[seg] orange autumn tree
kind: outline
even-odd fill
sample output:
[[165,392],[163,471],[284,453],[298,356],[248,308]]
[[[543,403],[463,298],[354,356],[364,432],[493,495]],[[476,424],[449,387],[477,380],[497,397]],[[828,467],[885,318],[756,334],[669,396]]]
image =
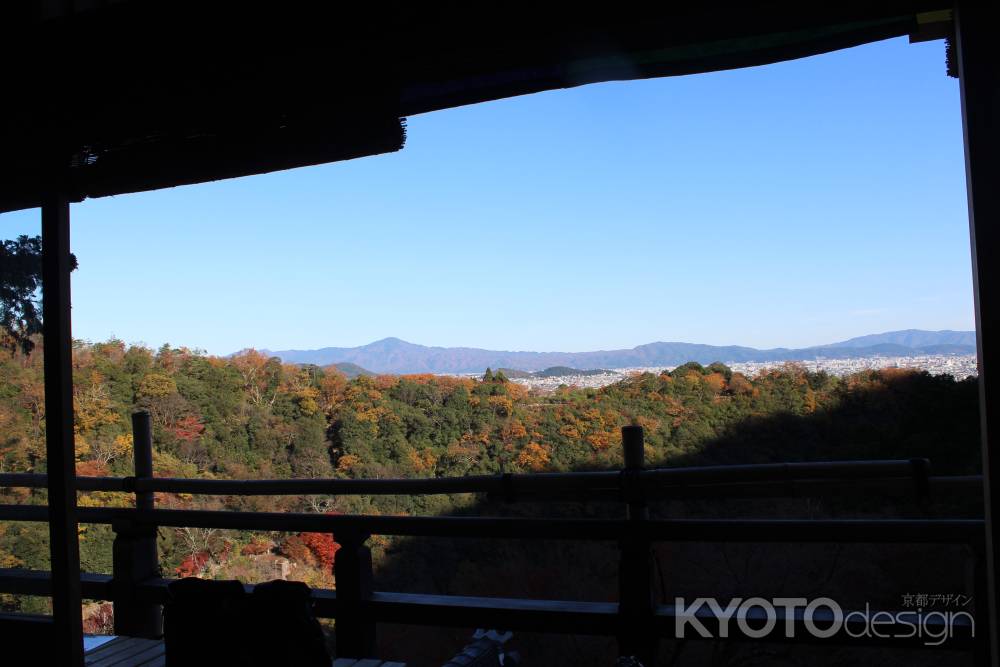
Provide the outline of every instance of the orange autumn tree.
[[539,471],[545,469],[549,464],[551,457],[549,448],[534,442],[531,442],[520,451],[517,458],[517,464],[522,468],[534,471]]
[[340,546],[335,540],[333,535],[329,533],[308,532],[299,534],[302,544],[310,551],[318,566],[327,571],[332,570],[335,560],[335,556]]

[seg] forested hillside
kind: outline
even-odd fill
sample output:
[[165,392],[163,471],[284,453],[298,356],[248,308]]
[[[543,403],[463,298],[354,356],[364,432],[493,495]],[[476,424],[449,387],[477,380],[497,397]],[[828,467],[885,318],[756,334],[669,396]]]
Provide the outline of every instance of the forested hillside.
[[[748,378],[721,365],[686,364],[669,373],[638,375],[602,389],[564,389],[548,395],[533,395],[498,372],[482,380],[424,375],[347,377],[336,369],[289,365],[250,350],[226,359],[166,346],[157,351],[113,341],[76,347],[74,371],[77,451],[82,474],[130,472],[130,412],[147,409],[153,418],[158,473],[231,477],[438,476],[507,471],[562,470],[620,465],[619,427],[633,422],[645,426],[649,465],[670,465],[682,459],[767,460],[778,454],[787,459],[932,455],[954,471],[969,469],[975,462],[975,382],[894,370],[864,373],[840,379],[794,366]],[[7,472],[44,470],[44,411],[41,348],[31,355],[0,356],[0,467]],[[811,415],[817,419],[798,425],[794,444],[780,432],[770,433],[776,452],[763,452],[753,443],[736,443],[758,420]],[[876,401],[882,419],[851,419]],[[733,441],[723,452],[718,451],[720,441]]]
[[[495,373],[478,380],[425,375],[347,377],[337,369],[289,365],[250,350],[226,359],[166,346],[155,351],[114,341],[76,346],[74,369],[78,471],[85,475],[131,475],[130,413],[139,408],[151,412],[157,475],[233,478],[284,477],[383,477],[450,476],[480,473],[578,470],[621,466],[620,426],[633,423],[645,427],[648,466],[828,459],[930,457],[937,472],[971,473],[979,466],[976,379],[956,381],[950,377],[890,370],[864,373],[840,379],[793,366],[748,378],[721,365],[686,364],[669,373],[638,375],[601,389],[565,388],[550,394],[535,394]],[[165,574],[270,578],[274,559],[290,559],[294,578],[332,587],[330,568],[337,546],[329,536],[256,534],[160,529]],[[0,355],[0,471],[44,471],[44,412],[41,345],[32,352]],[[160,506],[202,506],[269,510],[395,513],[439,513],[472,511],[476,499],[467,497],[283,498],[197,498],[161,494]],[[401,584],[432,580],[442,593],[455,587],[463,572],[457,553],[428,555],[419,550],[400,564],[398,543],[373,537],[381,578]],[[43,524],[0,524],[0,566],[48,567]],[[93,572],[109,570],[111,534],[105,526],[84,526],[81,533],[82,565]],[[3,503],[43,503],[40,492],[0,490]],[[81,505],[130,503],[126,495],[82,494]],[[33,609],[43,601],[0,596],[2,606]]]

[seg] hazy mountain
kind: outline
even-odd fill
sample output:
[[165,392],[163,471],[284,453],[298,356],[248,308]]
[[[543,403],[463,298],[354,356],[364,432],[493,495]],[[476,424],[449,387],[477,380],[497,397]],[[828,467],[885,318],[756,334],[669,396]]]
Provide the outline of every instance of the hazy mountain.
[[348,362],[342,362],[333,364],[334,367],[350,379],[363,375],[371,376],[376,374],[356,364]]
[[533,373],[517,369],[501,368],[496,370],[502,373],[510,379],[524,379],[534,377]]
[[376,373],[480,373],[488,367],[536,371],[555,366],[567,366],[580,369],[615,368],[646,366],[671,366],[693,361],[705,364],[717,361],[727,362],[804,360],[866,356],[900,356],[918,354],[966,354],[975,352],[975,332],[905,330],[865,336],[827,345],[798,349],[781,348],[765,349],[737,346],[717,346],[678,342],[655,342],[629,349],[572,353],[560,352],[499,351],[462,347],[432,347],[414,344],[395,338],[387,338],[360,347],[348,348],[331,347],[314,350],[263,351],[288,363],[335,364],[355,364]]
[[972,331],[954,331],[950,330],[930,331],[911,329],[862,336],[820,347],[868,347],[881,344],[894,344],[912,348],[945,345],[969,346],[976,347],[976,333]]

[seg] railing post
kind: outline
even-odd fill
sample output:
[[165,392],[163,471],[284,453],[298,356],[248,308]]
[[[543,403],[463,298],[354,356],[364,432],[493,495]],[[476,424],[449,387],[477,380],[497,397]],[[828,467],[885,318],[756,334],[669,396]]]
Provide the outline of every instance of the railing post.
[[335,621],[337,656],[361,659],[373,657],[375,653],[376,625],[364,603],[372,598],[373,578],[371,549],[365,543],[369,535],[355,531],[341,531],[336,534],[336,541],[341,545],[335,556],[334,566],[337,602]]
[[[155,638],[162,636],[162,611],[160,605],[141,601],[137,598],[137,585],[146,579],[160,577],[156,539],[156,527],[131,521],[120,521],[113,524],[115,535],[113,547],[113,579],[112,586],[115,634],[134,637]],[[152,433],[149,413],[143,411],[132,414],[135,479],[151,478],[153,474],[152,465]],[[152,510],[154,505],[154,493],[135,491],[135,505],[137,510]]]
[[973,664],[979,666],[985,666],[990,664],[990,630],[991,624],[989,616],[987,566],[987,552],[984,537],[967,545],[968,554],[967,563],[967,582],[966,587],[972,594],[972,612],[974,620],[973,655]]
[[650,544],[641,531],[643,524],[648,518],[648,510],[638,473],[644,468],[644,440],[642,426],[627,426],[622,428],[622,438],[625,466],[621,474],[621,486],[623,497],[627,504],[627,525],[630,529],[620,543],[619,586],[619,629],[618,640],[620,657],[635,656],[647,667],[652,667],[655,663],[657,644],[653,631],[652,562]]
[[[152,431],[150,414],[145,411],[137,411],[132,415],[134,460],[134,474],[137,479],[147,479],[153,477],[153,458]],[[149,491],[137,491],[135,493],[135,505],[137,510],[154,510],[154,493]]]

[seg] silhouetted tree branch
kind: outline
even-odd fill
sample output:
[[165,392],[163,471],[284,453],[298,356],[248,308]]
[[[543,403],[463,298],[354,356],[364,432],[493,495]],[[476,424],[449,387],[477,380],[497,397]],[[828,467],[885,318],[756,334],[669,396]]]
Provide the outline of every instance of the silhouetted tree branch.
[[[40,236],[21,235],[17,239],[0,241],[0,346],[14,354],[19,349],[26,355],[34,348],[33,336],[42,332],[42,314],[40,297],[42,273],[42,244]],[[77,265],[76,258],[71,255],[71,265],[74,271]]]

